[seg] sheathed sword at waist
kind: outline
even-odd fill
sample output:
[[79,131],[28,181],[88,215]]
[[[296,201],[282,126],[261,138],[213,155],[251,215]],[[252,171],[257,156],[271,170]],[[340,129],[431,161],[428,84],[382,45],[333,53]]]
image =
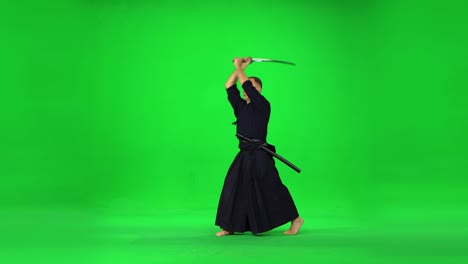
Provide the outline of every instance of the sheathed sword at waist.
[[268,153],[275,157],[288,166],[297,172],[300,173],[301,171],[298,167],[293,164],[278,154],[273,151],[272,151],[262,144],[259,144],[253,140],[242,135],[238,133],[235,135],[242,139],[259,147]]

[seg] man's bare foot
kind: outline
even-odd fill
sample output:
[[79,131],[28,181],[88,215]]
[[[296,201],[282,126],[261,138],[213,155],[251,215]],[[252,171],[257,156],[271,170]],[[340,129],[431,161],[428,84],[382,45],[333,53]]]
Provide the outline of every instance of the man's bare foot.
[[297,217],[297,218],[292,221],[291,220],[291,225],[289,229],[283,233],[286,235],[294,235],[298,233],[300,229],[304,222],[304,221],[301,217]]
[[229,235],[232,233],[225,230],[223,230],[218,232],[217,231],[216,236],[217,236],[219,237]]

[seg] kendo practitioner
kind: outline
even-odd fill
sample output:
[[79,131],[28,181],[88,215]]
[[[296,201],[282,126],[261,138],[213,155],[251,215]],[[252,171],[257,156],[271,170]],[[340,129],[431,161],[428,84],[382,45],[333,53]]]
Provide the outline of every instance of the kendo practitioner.
[[[275,152],[274,146],[266,143],[268,122],[270,117],[270,102],[261,94],[262,88],[262,81],[257,77],[247,77],[244,70],[252,61],[250,57],[234,59],[235,70],[228,79],[225,86],[227,90],[228,98],[236,117],[237,133],[251,139],[251,141],[242,140],[238,137],[240,150],[234,159],[227,173],[219,202],[215,224],[223,230],[216,232],[216,236],[223,236],[251,231],[254,235],[266,232],[287,223],[291,222],[290,228],[283,234],[294,235],[298,233],[304,221],[299,215],[293,200],[286,186],[282,183],[272,155],[261,149],[260,144]],[[240,98],[240,93],[237,87],[237,80],[242,86],[244,99]]]

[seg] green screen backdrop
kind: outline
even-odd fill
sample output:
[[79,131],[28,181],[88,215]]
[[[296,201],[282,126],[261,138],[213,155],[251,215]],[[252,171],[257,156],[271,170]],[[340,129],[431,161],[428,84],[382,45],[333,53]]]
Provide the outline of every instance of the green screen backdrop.
[[[466,227],[466,178],[468,171],[467,34],[466,3],[461,1],[278,1],[177,1],[72,0],[64,1],[2,1],[0,11],[0,70],[0,202],[6,227],[16,224],[35,229],[30,219],[53,212],[80,212],[81,220],[68,215],[80,226],[104,221],[106,215],[120,215],[183,214],[187,222],[202,211],[209,219],[201,222],[211,236],[219,196],[226,172],[237,151],[233,111],[228,103],[224,83],[233,70],[232,58],[247,56],[295,61],[296,67],[271,63],[251,64],[245,72],[262,78],[264,88],[262,92],[272,105],[268,139],[280,153],[303,170],[300,175],[277,161],[277,166],[309,228],[333,226],[372,227],[429,224],[446,227]],[[44,216],[51,227],[58,218]]]

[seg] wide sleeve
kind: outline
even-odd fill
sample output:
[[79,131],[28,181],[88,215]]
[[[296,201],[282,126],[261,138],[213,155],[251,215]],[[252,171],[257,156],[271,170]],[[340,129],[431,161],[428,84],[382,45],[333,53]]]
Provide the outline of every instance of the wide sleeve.
[[242,100],[240,96],[240,93],[238,89],[236,84],[233,85],[227,89],[226,90],[228,94],[228,99],[230,103],[233,108],[235,114],[237,117],[237,110],[240,103],[241,105]]
[[245,92],[248,96],[250,100],[250,103],[258,109],[268,109],[270,105],[266,98],[257,91],[250,80],[246,80],[242,85],[243,88]]

